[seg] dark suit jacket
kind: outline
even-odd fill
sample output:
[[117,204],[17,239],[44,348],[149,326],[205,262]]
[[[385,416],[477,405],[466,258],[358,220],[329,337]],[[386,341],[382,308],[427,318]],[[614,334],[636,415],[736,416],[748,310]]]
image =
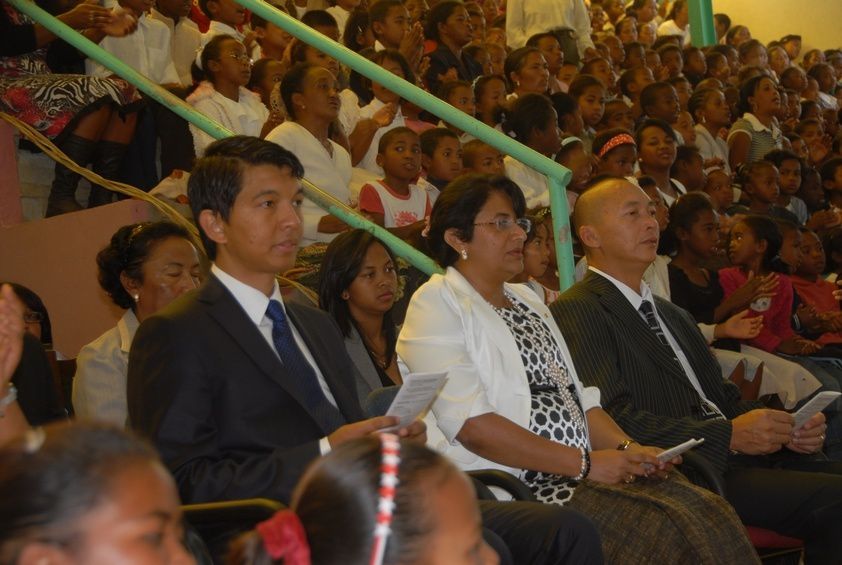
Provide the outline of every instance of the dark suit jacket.
[[[294,486],[308,464],[319,455],[318,440],[335,430],[323,430],[305,409],[296,375],[289,374],[261,333],[235,299],[216,277],[211,276],[201,289],[184,296],[140,325],[131,347],[128,374],[128,406],[131,425],[151,438],[176,480],[184,503],[262,496],[288,503]],[[323,312],[301,304],[285,302],[286,313],[307,344],[348,423],[364,418],[354,388],[355,374],[336,323]]]
[[[731,421],[720,419],[703,419],[699,395],[688,378],[638,313],[618,289],[604,277],[589,270],[586,278],[565,293],[549,307],[570,349],[579,378],[587,385],[597,386],[601,391],[602,405],[625,432],[641,443],[667,448],[692,438],[705,438],[705,444],[695,449],[710,460],[722,474],[726,470],[731,434]],[[693,368],[708,399],[715,403],[728,419],[761,405],[754,402],[742,402],[736,386],[722,378],[720,368],[692,318],[686,311],[656,296],[655,301],[660,318],[666,324]]]

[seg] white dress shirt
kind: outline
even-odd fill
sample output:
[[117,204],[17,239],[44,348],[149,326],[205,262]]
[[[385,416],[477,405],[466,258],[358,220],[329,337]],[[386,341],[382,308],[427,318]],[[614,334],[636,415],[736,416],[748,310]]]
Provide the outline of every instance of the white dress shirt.
[[592,266],[588,266],[590,270],[604,277],[614,285],[629,302],[645,322],[645,316],[638,310],[645,300],[650,303],[660,326],[674,354],[691,384],[695,388],[702,400],[716,410],[721,415],[721,410],[711,401],[706,397],[696,374],[683,351],[676,341],[669,328],[660,316],[651,291],[648,285],[642,279],[639,291],[634,290],[624,283]]
[[575,31],[578,50],[580,55],[584,55],[585,49],[595,47],[591,38],[591,25],[590,18],[583,0],[508,0],[506,7],[506,38],[508,46],[513,49],[524,46],[529,38],[536,33],[544,32],[557,28],[569,28]]
[[214,37],[218,35],[229,35],[242,42],[245,40],[245,35],[235,28],[231,26],[216,20],[211,20],[208,29],[201,37],[201,46],[203,47]]
[[[274,283],[273,291],[271,296],[267,296],[261,291],[242,282],[225,272],[215,264],[212,264],[211,271],[233,296],[248,317],[256,326],[272,350],[280,357],[276,349],[272,335],[273,323],[265,314],[271,300],[277,300],[286,313],[284,302],[277,282]],[[320,386],[327,400],[336,407],[337,403],[312,354],[291,319],[286,317],[296,343],[317,377]],[[330,445],[326,438],[321,438],[320,443],[321,454],[327,453],[330,449]]]
[[[174,65],[171,50],[170,30],[161,22],[143,15],[137,20],[138,27],[134,33],[121,37],[106,36],[98,45],[143,75],[156,84],[180,84],[180,79]],[[104,77],[114,74],[110,69],[91,59],[85,61],[86,73],[91,76]]]
[[195,23],[187,17],[182,17],[176,22],[153,8],[149,17],[166,25],[170,31],[172,60],[181,85],[185,87],[192,85],[193,81],[191,71],[191,67],[201,46],[202,35]]

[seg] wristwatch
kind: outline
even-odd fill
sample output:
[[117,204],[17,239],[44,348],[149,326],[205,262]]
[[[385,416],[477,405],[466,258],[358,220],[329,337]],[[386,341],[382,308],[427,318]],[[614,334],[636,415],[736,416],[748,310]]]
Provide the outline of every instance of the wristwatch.
[[631,444],[637,443],[636,441],[629,439],[625,439],[617,445],[617,450],[624,451],[628,449]]

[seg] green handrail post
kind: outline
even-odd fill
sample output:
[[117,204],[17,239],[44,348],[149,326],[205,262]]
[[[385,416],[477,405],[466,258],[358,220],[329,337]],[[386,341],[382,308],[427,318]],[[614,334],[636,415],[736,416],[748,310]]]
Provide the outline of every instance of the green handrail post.
[[689,0],[688,5],[692,44],[697,47],[702,47],[716,44],[717,42],[713,16],[712,0]]
[[[563,194],[571,176],[571,171],[504,134],[461,111],[345,47],[279,10],[262,0],[234,0],[239,4],[268,21],[283,29],[298,39],[327,54],[372,80],[458,128],[495,147],[505,155],[509,155],[547,176],[551,187],[556,180],[556,190]],[[569,238],[565,241],[556,240],[556,246],[560,280],[572,281],[573,266],[571,242]],[[565,231],[569,232],[569,217],[564,210],[553,208],[553,219],[558,218],[562,225],[568,225]]]
[[[138,88],[153,99],[170,109],[217,140],[234,135],[234,133],[198,111],[182,100],[153,82],[36,5],[28,0],[8,0],[13,6],[30,17],[86,55],[100,63]],[[367,230],[387,245],[399,256],[403,258],[428,275],[441,271],[437,264],[431,259],[383,228],[369,221],[305,179],[303,185],[306,196],[330,213],[335,215],[350,226]]]
[[[569,207],[566,192],[563,184],[557,179],[549,176],[550,184],[550,196],[552,213],[553,235],[556,245],[556,253],[558,265],[574,265],[574,259],[572,251],[572,244],[571,229],[569,221]],[[574,269],[559,269],[559,285],[562,290],[566,289],[574,284]],[[559,245],[560,241],[564,245]]]

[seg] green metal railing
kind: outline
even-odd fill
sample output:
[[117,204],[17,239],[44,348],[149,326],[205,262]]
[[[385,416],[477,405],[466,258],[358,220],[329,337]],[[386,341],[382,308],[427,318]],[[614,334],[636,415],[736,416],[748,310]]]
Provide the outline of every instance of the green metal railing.
[[234,0],[239,4],[268,21],[283,29],[298,39],[331,56],[347,66],[463,131],[496,148],[504,154],[511,156],[548,177],[550,189],[550,201],[552,210],[560,284],[562,291],[573,284],[574,265],[569,223],[569,211],[565,189],[571,177],[571,171],[546,157],[423,90],[325,36],[262,0]]
[[[488,126],[335,42],[261,0],[236,0],[240,4],[299,39],[326,53],[355,70],[462,130],[512,156],[548,177],[561,290],[566,289],[573,284],[573,259],[569,225],[569,212],[565,190],[571,174],[569,170],[511,138]],[[8,0],[12,5],[79,50],[129,82],[153,99],[163,104],[188,121],[217,139],[234,134],[194,109],[182,100],[162,88],[28,0]],[[410,246],[383,228],[372,223],[304,178],[303,184],[306,196],[327,211],[353,227],[370,231],[399,255],[427,274],[441,270],[430,258]]]

